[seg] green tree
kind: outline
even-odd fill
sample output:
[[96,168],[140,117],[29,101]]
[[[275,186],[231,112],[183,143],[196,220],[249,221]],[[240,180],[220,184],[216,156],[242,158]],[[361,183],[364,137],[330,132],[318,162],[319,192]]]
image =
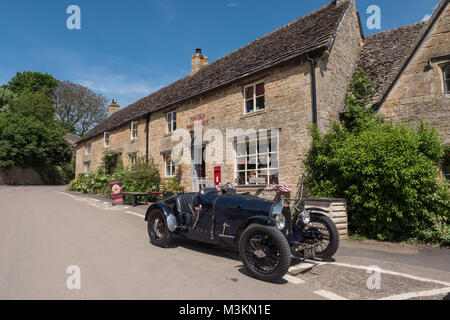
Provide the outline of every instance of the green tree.
[[37,120],[33,117],[10,113],[2,113],[0,116],[0,168],[4,168],[15,165],[26,167],[32,167],[36,168],[51,165],[59,165],[69,162],[72,156],[72,152],[70,147],[62,137],[62,132],[58,129],[48,127],[45,123]]
[[49,97],[51,97],[57,86],[59,82],[54,77],[46,73],[26,71],[21,73],[19,72],[10,80],[8,84],[2,86],[11,91],[17,95],[21,94],[25,91],[29,91],[33,93],[40,92],[44,94]]
[[5,88],[0,88],[0,113],[8,111],[10,107],[10,104],[14,101],[15,97],[14,93],[11,91]]
[[33,92],[25,90],[10,103],[9,111],[15,114],[26,117],[32,117],[44,123],[45,124],[53,127],[56,126],[55,115],[55,109],[53,104],[53,100],[48,96],[40,92]]
[[[341,122],[333,122],[332,130],[324,135],[315,127],[311,129],[313,143],[304,161],[308,174],[306,183],[313,196],[318,197],[344,198],[348,199],[349,227],[352,233],[380,240],[406,240],[412,238],[427,240],[424,232],[433,226],[433,219],[440,217],[446,222],[450,222],[450,192],[438,178],[437,168],[444,154],[443,141],[434,130],[422,123],[418,130],[403,124],[396,124],[384,121],[370,109],[364,108],[373,93],[373,85],[362,71],[358,70],[348,94],[347,103],[347,111]],[[443,243],[449,240],[441,239]]]

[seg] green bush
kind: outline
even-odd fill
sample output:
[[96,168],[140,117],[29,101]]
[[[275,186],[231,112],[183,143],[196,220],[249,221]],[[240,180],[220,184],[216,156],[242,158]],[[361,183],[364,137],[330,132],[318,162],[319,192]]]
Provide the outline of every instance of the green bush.
[[[107,197],[110,197],[109,188],[109,184],[112,182],[122,182],[123,192],[140,192],[153,191],[157,190],[161,181],[158,169],[157,168],[152,159],[147,165],[141,158],[132,168],[118,169],[117,168],[113,174],[106,174],[103,168],[89,174],[80,174],[74,183],[72,189],[75,191],[90,194],[102,194]],[[156,196],[150,197],[150,201],[156,200]]]
[[448,237],[443,236],[445,232],[433,232],[433,237],[428,236],[435,225],[434,219],[442,219],[441,225],[450,221],[450,193],[444,182],[439,180],[437,170],[440,160],[444,155],[443,141],[434,130],[423,124],[416,130],[404,124],[394,124],[390,122],[384,122],[372,110],[363,108],[360,101],[367,101],[359,95],[369,94],[371,90],[359,90],[372,87],[364,84],[369,80],[360,71],[355,77],[347,102],[347,111],[342,122],[333,122],[333,129],[328,134],[322,134],[315,128],[311,129],[313,142],[304,162],[308,175],[305,182],[314,197],[344,198],[348,200],[349,229],[352,234],[385,241],[405,241],[413,238],[423,241],[434,241],[448,245]]

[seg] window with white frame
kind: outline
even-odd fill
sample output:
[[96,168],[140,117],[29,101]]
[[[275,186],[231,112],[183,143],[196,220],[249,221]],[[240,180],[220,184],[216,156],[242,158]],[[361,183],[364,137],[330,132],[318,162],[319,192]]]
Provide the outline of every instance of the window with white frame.
[[176,131],[177,127],[177,122],[176,124],[177,117],[177,113],[175,112],[171,112],[166,114],[166,132],[169,133]]
[[444,87],[444,91],[446,94],[450,94],[450,63],[443,67],[443,73]]
[[110,144],[110,136],[108,132],[105,132],[104,135],[104,144],[105,148],[109,148]]
[[129,161],[131,166],[133,166],[137,163],[138,155],[137,153],[133,153],[129,154]]
[[260,136],[258,138],[248,139],[244,141],[237,141],[236,146],[236,184],[239,186],[262,186],[279,183],[278,164],[279,160],[278,135],[272,137]]
[[266,109],[265,108],[265,86],[263,82],[249,86],[245,87],[244,91],[245,105],[245,113],[247,114]]
[[136,122],[132,122],[131,125],[131,140],[136,140],[138,137],[138,123]]
[[90,161],[86,161],[88,162],[84,162],[84,171],[85,173],[89,173],[90,171]]
[[89,142],[87,142],[85,146],[85,155],[90,155],[91,153],[91,143]]
[[175,175],[175,165],[172,160],[172,158],[170,154],[168,154],[164,156],[165,165],[166,173],[165,172],[166,177],[174,177]]

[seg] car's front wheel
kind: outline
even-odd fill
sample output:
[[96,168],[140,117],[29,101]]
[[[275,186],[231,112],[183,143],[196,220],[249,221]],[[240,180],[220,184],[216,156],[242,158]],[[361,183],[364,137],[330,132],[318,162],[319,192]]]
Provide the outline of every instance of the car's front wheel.
[[287,272],[291,264],[291,253],[289,245],[285,236],[277,229],[273,227],[258,225],[255,224],[248,227],[241,235],[239,245],[239,250],[241,258],[246,268],[252,276],[258,279],[269,282],[281,279]]
[[148,232],[150,239],[150,241],[153,245],[161,247],[167,247],[170,242],[172,237],[170,232],[167,226],[165,216],[160,210],[156,209],[150,212],[148,220]]

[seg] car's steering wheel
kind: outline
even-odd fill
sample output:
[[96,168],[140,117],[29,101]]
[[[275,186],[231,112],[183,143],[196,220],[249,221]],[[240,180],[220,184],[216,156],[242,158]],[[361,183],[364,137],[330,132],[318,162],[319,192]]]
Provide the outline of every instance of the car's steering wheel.
[[230,182],[229,182],[225,184],[222,189],[222,193],[225,194],[229,194],[233,195],[237,193],[236,192],[233,186]]

